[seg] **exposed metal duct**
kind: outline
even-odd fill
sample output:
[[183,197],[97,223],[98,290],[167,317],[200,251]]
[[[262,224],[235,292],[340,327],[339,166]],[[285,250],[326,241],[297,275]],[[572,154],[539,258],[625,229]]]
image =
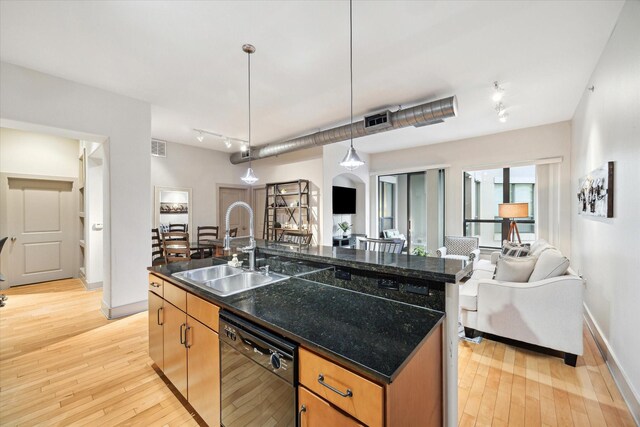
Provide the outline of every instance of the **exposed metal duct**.
[[[365,121],[353,122],[353,138],[356,138],[411,126],[419,127],[442,122],[443,120],[457,115],[457,101],[455,96],[441,99],[391,113],[391,126],[383,129],[365,129]],[[251,155],[244,158],[240,152],[233,153],[230,157],[231,164],[239,164],[249,161],[249,157],[253,160],[262,159],[317,146],[321,146],[350,139],[350,124],[345,125],[281,142],[273,143],[257,147],[251,150]]]

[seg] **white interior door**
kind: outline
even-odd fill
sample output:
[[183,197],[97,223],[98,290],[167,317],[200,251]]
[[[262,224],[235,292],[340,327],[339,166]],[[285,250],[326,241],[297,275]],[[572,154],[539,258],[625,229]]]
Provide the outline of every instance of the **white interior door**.
[[75,214],[73,192],[73,182],[52,180],[16,178],[8,177],[7,220],[9,240],[5,249],[9,254],[8,279],[11,286],[68,278],[73,276],[74,243],[73,222]]
[[[223,187],[219,187],[219,204],[220,232],[223,236],[225,224],[225,215],[228,208],[233,202],[240,201],[249,202],[248,197],[249,193],[247,188]],[[249,236],[248,213],[244,208],[236,208],[231,212],[230,219],[230,229],[237,227],[238,229],[238,236]]]

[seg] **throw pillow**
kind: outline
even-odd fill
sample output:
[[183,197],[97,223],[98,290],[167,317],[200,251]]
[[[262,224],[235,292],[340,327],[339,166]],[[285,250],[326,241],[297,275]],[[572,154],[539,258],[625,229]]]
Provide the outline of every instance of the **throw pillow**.
[[520,257],[524,257],[529,255],[530,251],[530,244],[519,244],[514,242],[510,242],[506,240],[503,241],[502,256]]
[[550,248],[543,251],[540,255],[534,269],[529,278],[529,282],[533,282],[563,275],[569,267],[570,262],[558,249]]
[[548,249],[555,249],[554,247],[545,240],[543,239],[539,239],[531,245],[530,255],[534,256],[539,257],[542,252]]
[[496,267],[495,280],[505,282],[527,282],[533,271],[536,264],[537,258],[528,256],[522,257],[516,257],[502,256],[497,262]]

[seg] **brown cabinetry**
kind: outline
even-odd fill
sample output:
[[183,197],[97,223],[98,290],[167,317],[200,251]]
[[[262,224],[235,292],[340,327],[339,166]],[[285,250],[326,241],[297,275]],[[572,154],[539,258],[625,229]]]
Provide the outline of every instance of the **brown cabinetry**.
[[[211,426],[220,426],[220,373],[219,364],[218,307],[154,275],[149,275],[149,355],[164,374],[204,420]],[[159,297],[160,291],[165,298]]]
[[338,427],[362,427],[364,426],[352,418],[343,414],[338,410],[333,407],[327,402],[313,394],[302,386],[298,387],[298,397],[299,401],[298,406],[300,427],[323,427],[327,426]]

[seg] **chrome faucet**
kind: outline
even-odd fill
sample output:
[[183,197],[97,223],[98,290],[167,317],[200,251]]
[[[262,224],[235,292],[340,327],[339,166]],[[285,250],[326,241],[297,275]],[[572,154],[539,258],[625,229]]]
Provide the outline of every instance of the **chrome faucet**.
[[250,230],[249,241],[250,241],[249,246],[238,248],[244,253],[249,253],[249,271],[255,271],[255,256],[256,242],[254,236],[254,213],[250,205],[242,201],[238,201],[233,203],[228,207],[225,218],[225,227],[224,250],[231,250],[230,246],[231,240],[243,237],[243,236],[231,238],[229,234],[230,230],[230,214],[234,207],[244,207],[249,213],[249,226]]

